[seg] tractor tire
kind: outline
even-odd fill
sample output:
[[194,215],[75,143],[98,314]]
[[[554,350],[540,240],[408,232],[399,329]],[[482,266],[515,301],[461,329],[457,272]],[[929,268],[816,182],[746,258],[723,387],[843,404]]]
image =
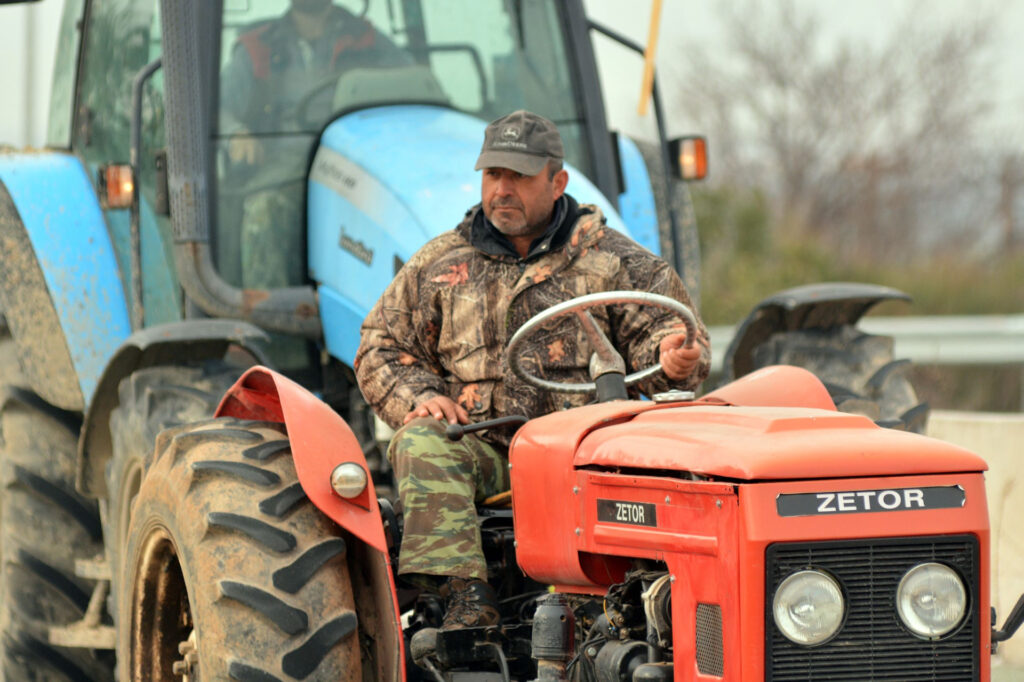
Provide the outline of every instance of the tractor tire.
[[867,416],[882,426],[921,433],[925,431],[929,410],[928,404],[920,401],[906,371],[910,366],[910,360],[893,360],[893,340],[889,337],[866,334],[849,325],[828,329],[807,329],[778,333],[756,348],[753,354],[755,368],[778,364],[796,365],[812,372],[824,383],[838,410]]
[[111,653],[57,646],[49,643],[49,627],[70,625],[83,619],[97,583],[75,576],[76,559],[94,559],[103,553],[103,541],[97,504],[79,495],[75,489],[77,442],[82,416],[51,406],[34,393],[22,387],[13,342],[8,338],[0,341],[0,472],[3,482],[3,497],[0,506],[0,554],[2,558],[2,577],[0,581],[0,629],[4,633],[0,648],[0,675],[8,682],[30,681],[109,680],[113,677]]
[[108,602],[108,609],[117,623],[118,601],[122,592],[122,580],[116,569],[121,564],[120,553],[124,546],[134,498],[153,459],[157,435],[164,429],[211,418],[222,396],[243,371],[219,361],[212,361],[203,365],[191,366],[174,365],[149,367],[137,371],[122,380],[119,386],[119,403],[110,416],[112,455],[106,466],[108,505],[105,531],[108,564],[114,572]]
[[[663,258],[676,268],[696,306],[700,306],[701,256],[699,235],[692,201],[687,183],[675,177],[666,177],[662,163],[660,145],[646,141],[634,140],[644,160],[651,184],[659,225],[659,237]],[[671,230],[670,208],[674,210],[677,218],[676,239],[682,254],[678,258],[674,252]]]
[[139,489],[127,535],[123,563],[117,571],[126,578],[119,611],[118,654],[120,679],[153,681],[208,680],[361,680],[361,663],[357,623],[343,532],[309,501],[298,482],[287,439],[277,424],[220,419],[164,431],[159,437],[155,457]]

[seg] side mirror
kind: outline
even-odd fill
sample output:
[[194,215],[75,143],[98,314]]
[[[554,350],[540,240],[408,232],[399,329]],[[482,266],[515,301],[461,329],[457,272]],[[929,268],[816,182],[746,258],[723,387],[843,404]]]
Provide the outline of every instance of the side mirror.
[[669,151],[674,174],[680,179],[687,181],[701,180],[706,177],[708,164],[707,155],[707,142],[703,136],[684,136],[668,141]]

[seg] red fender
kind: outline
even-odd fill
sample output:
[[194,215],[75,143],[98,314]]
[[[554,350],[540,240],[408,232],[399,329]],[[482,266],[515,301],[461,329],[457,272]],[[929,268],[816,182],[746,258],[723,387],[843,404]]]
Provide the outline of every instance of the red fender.
[[351,429],[339,415],[305,388],[280,374],[265,367],[257,366],[248,370],[226,393],[214,415],[286,423],[296,470],[303,489],[313,504],[336,523],[379,552],[387,554],[387,546],[372,479],[368,481],[367,489],[355,499],[344,499],[336,494],[330,484],[331,473],[340,463],[353,462],[367,470],[366,462],[360,446]]
[[[391,668],[399,681],[405,679],[405,655],[396,585],[372,479],[368,480],[367,489],[359,497],[348,500],[335,494],[330,484],[331,472],[342,462],[353,462],[367,469],[366,461],[358,441],[345,421],[326,404],[302,386],[266,367],[257,366],[248,370],[225,394],[214,416],[286,423],[294,463],[301,487],[315,506],[335,522],[378,553],[387,579],[393,611],[389,619],[386,613],[377,612],[390,628],[386,633],[381,627],[382,636],[389,637],[394,655]],[[378,608],[385,607],[381,593],[375,601]]]

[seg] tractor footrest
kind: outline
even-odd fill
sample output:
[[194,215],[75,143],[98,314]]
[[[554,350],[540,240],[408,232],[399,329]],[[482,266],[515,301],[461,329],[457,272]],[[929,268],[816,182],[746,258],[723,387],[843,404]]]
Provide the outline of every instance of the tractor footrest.
[[437,656],[445,669],[477,662],[496,662],[500,654],[509,659],[524,657],[528,659],[530,655],[529,646],[532,628],[528,625],[516,625],[507,627],[494,626],[469,628],[447,631],[439,631],[438,636]]
[[55,646],[94,649],[108,649],[112,650],[116,648],[116,631],[114,627],[97,625],[90,626],[82,621],[65,627],[50,627],[49,632],[49,642]]

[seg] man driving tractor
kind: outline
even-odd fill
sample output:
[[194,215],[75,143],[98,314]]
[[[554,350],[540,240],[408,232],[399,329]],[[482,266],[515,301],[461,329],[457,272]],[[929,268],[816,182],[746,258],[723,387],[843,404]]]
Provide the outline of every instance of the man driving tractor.
[[[498,603],[488,580],[474,504],[510,488],[507,451],[513,430],[496,427],[451,443],[444,434],[447,424],[467,424],[506,415],[537,416],[589,402],[587,395],[545,392],[511,373],[505,349],[514,332],[536,313],[582,294],[616,290],[654,292],[694,306],[682,281],[668,264],[607,225],[598,207],[578,204],[565,190],[568,179],[561,136],[553,122],[522,109],[495,120],[488,127],[475,169],[483,171],[481,203],[470,209],[457,227],[427,243],[406,263],[365,319],[355,365],[360,389],[378,415],[398,431],[388,448],[405,519],[398,573],[415,585],[442,594],[448,609],[441,629],[494,625],[499,621]],[[593,309],[595,319],[632,371],[660,362],[663,371],[639,385],[643,393],[695,389],[708,375],[711,355],[706,329],[697,319],[697,343],[682,348],[686,335],[675,315],[657,308],[622,305]],[[533,336],[521,359],[534,375],[557,381],[588,379],[591,348],[582,330],[565,318]]]
[[304,274],[302,252],[305,246],[299,226],[302,216],[310,137],[322,126],[327,114],[352,102],[331,102],[335,84],[342,73],[358,69],[398,67],[414,64],[413,58],[366,20],[327,0],[291,0],[287,13],[261,22],[238,35],[221,77],[219,132],[228,138],[227,155],[228,181],[244,188],[241,248],[240,284],[259,289],[301,284]]

